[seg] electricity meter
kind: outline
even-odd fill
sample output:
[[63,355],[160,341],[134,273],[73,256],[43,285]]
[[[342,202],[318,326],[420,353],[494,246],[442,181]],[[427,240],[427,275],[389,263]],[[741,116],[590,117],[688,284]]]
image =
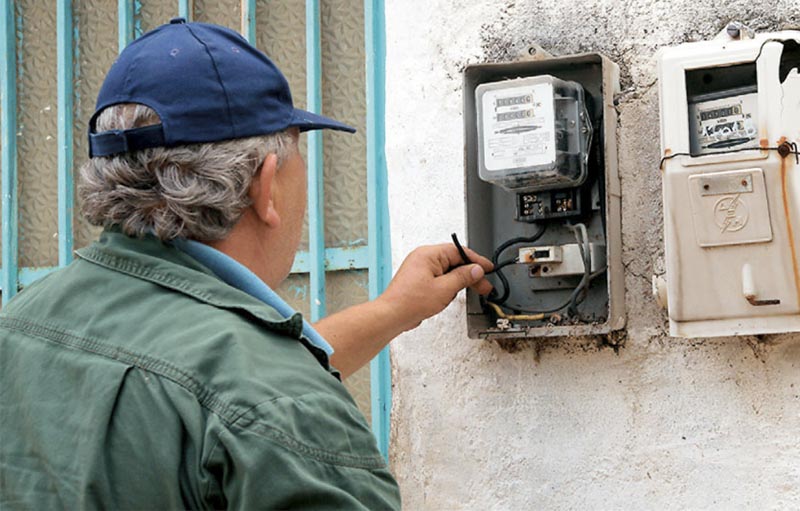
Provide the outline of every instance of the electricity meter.
[[654,277],[654,292],[660,303],[668,308],[671,335],[681,337],[707,337],[800,331],[800,201],[799,147],[800,128],[800,32],[790,31],[752,35],[737,24],[731,26],[713,40],[689,43],[663,49],[658,56],[660,105],[665,251],[666,274]]
[[572,81],[565,81],[548,75],[480,84],[475,90],[475,101],[477,109],[478,158],[480,178],[508,190],[535,191],[580,186],[586,180],[588,159],[592,133],[583,87]]
[[706,69],[688,70],[686,74],[688,97],[690,128],[690,154],[695,155],[709,154],[724,149],[733,149],[757,145],[758,125],[758,97],[756,85],[756,67],[752,64],[743,64],[710,70]]
[[488,276],[496,288],[486,298],[467,290],[467,324],[469,337],[494,339],[600,335],[607,337],[624,326],[624,281],[621,268],[620,189],[616,160],[616,114],[612,101],[618,89],[618,66],[599,54],[588,54],[504,63],[470,65],[464,71],[464,111],[467,241],[471,248],[492,258],[496,270]]

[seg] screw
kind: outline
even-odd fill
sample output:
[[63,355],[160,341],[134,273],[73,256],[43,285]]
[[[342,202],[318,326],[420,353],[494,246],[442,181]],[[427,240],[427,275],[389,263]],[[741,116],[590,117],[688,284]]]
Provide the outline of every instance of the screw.
[[728,25],[726,29],[727,33],[731,38],[735,39],[739,39],[741,35],[741,27],[740,27],[736,24],[733,23]]
[[778,147],[778,152],[781,158],[786,158],[792,151],[792,149],[789,143],[785,142]]

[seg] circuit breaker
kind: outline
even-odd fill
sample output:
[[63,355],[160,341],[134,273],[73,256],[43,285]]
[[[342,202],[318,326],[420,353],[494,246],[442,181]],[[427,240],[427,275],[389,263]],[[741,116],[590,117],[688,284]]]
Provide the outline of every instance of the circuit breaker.
[[654,276],[654,291],[660,303],[668,309],[671,336],[706,337],[800,331],[800,181],[797,148],[800,137],[800,32],[792,31],[754,35],[745,27],[735,24],[711,41],[684,44],[662,50],[658,58],[664,215],[665,275]]
[[496,289],[486,298],[467,292],[467,321],[470,338],[505,338],[604,335],[624,327],[620,226],[620,186],[617,171],[614,95],[619,90],[617,66],[599,53],[570,56],[468,66],[464,73],[465,173],[467,233],[469,247],[492,257],[496,270],[489,277]]

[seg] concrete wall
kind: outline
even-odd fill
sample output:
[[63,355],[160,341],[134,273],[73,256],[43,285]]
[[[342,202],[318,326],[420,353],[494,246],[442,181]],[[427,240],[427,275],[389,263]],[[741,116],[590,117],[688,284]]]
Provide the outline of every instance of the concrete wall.
[[601,51],[621,65],[623,91],[619,99],[619,155],[623,197],[623,240],[628,327],[626,344],[617,351],[580,338],[526,346],[512,354],[491,343],[466,338],[463,295],[445,312],[394,342],[392,352],[394,386],[392,463],[408,509],[573,509],[796,508],[800,506],[800,335],[688,340],[668,338],[664,314],[650,296],[650,274],[663,271],[663,254],[657,87],[654,53],[661,46],[714,37],[731,19],[741,21],[762,32],[799,22],[800,7],[795,0],[702,2],[690,1],[519,0],[515,1],[395,0],[387,2],[387,142],[394,265],[418,244],[446,242],[451,231],[464,232],[461,72],[465,64],[510,59],[534,42],[556,55],[587,51]]

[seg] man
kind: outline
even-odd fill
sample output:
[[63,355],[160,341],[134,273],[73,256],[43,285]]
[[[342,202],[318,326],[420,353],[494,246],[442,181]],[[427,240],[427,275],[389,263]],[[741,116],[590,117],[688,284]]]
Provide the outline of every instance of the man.
[[399,493],[364,418],[338,378],[354,373],[397,335],[443,309],[464,286],[486,294],[492,287],[483,277],[492,263],[470,251],[469,256],[480,264],[463,265],[454,246],[423,247],[410,254],[381,298],[328,317],[311,328],[271,291],[288,275],[300,238],[306,200],[306,171],[297,147],[300,132],[313,129],[354,130],[331,119],[294,109],[286,80],[271,62],[236,33],[221,27],[176,20],[141,37],[123,52],[107,74],[90,125],[90,161],[83,167],[81,189],[84,211],[92,223],[106,227],[98,242],[77,252],[76,262],[27,288],[5,307],[0,318],[0,509],[43,509],[286,508],[387,509],[399,507]]

